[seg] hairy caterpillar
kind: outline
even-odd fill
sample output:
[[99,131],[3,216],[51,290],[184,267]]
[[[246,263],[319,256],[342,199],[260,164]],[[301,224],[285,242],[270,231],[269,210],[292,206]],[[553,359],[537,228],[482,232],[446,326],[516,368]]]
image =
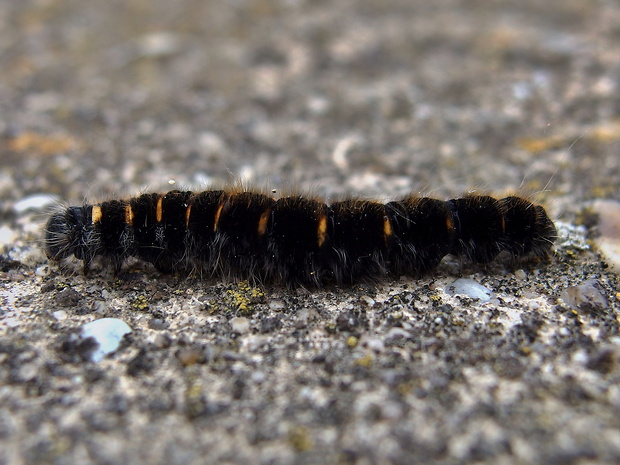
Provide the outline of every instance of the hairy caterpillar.
[[46,255],[53,260],[61,260],[73,255],[84,262],[85,273],[89,270],[93,259],[98,256],[108,259],[118,271],[125,260],[131,256],[153,264],[158,270],[166,272],[196,269],[218,276],[276,281],[290,285],[306,284],[317,285],[328,282],[345,283],[373,280],[389,275],[419,275],[435,267],[447,253],[480,263],[488,262],[504,251],[517,259],[549,257],[557,232],[543,207],[517,196],[498,199],[484,195],[473,195],[446,201],[425,197],[411,196],[384,204],[366,200],[350,199],[327,204],[317,199],[300,196],[293,196],[276,199],[260,193],[218,190],[195,193],[175,190],[165,194],[153,193],[126,200],[113,200],[94,205],[69,207],[52,215],[47,224],[45,238]]

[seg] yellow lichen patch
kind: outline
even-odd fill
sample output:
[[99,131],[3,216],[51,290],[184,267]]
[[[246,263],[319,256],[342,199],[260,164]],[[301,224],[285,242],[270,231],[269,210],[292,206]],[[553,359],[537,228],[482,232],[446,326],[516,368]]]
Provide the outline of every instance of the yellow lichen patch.
[[593,186],[590,192],[592,198],[600,198],[613,197],[613,196],[617,190],[617,185],[612,182],[599,185]]
[[205,412],[206,405],[205,398],[205,390],[203,386],[200,382],[193,382],[188,387],[185,393],[185,412],[189,418],[197,418]]
[[56,290],[60,291],[70,287],[70,286],[68,283],[64,282],[58,282],[56,285]]
[[226,296],[224,300],[225,305],[242,314],[251,314],[255,304],[262,300],[264,293],[261,289],[252,286],[246,281],[238,282],[236,289],[230,289],[226,291]]
[[369,354],[357,359],[354,364],[365,367],[370,367],[373,361],[373,356],[370,354]]
[[396,391],[402,395],[406,395],[410,393],[419,383],[416,382],[412,380],[408,381],[407,381],[397,384],[396,389]]
[[337,326],[335,322],[326,322],[324,326],[325,330],[329,333],[334,334],[332,333],[336,333],[337,329]]
[[199,383],[192,383],[194,384],[190,384],[186,392],[186,397],[192,399],[200,397],[203,393],[203,388],[201,384]]
[[310,450],[313,446],[313,442],[310,436],[308,431],[305,427],[301,426],[297,426],[292,429],[289,433],[288,438],[291,445],[296,451],[301,452]]
[[359,341],[357,337],[353,336],[349,336],[346,340],[346,345],[350,348],[354,348],[357,346]]
[[438,304],[442,303],[443,300],[441,295],[437,294],[434,294],[430,296],[430,299],[433,303]]
[[143,295],[139,295],[131,302],[131,306],[134,310],[143,311],[147,310],[149,306],[147,297]]
[[77,148],[78,144],[77,140],[67,135],[47,135],[26,131],[9,141],[8,146],[9,150],[16,152],[36,152],[45,155],[49,155],[66,152],[73,149]]

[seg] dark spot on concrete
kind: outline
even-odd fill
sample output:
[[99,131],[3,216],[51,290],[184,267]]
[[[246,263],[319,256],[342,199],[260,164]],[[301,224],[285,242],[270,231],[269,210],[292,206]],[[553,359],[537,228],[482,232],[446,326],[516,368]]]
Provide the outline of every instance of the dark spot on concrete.
[[61,307],[75,307],[79,304],[80,300],[80,294],[72,288],[66,288],[62,290],[55,296],[54,301],[55,304]]
[[72,333],[61,336],[58,347],[58,351],[64,360],[73,363],[78,363],[90,360],[94,352],[99,348],[99,344],[93,337],[83,338],[74,333]]
[[126,371],[129,376],[137,376],[143,373],[149,373],[153,370],[156,365],[151,355],[147,351],[146,349],[142,348],[135,357],[128,362]]

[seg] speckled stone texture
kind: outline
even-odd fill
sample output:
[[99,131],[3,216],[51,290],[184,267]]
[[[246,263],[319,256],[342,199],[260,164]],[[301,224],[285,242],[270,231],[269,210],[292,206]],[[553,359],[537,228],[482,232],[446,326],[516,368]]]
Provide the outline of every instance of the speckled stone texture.
[[[587,241],[596,235],[596,219],[584,209],[594,198],[620,199],[620,9],[612,1],[370,0],[107,1],[35,0],[0,3],[0,464],[396,463],[579,464],[620,462],[620,351],[618,278]],[[277,195],[299,190],[337,200],[346,194],[388,200],[415,191],[445,199],[474,190],[497,195],[515,191],[545,205],[559,227],[557,251],[549,264],[495,262],[483,268],[448,258],[429,276],[336,288],[291,290],[252,283],[215,282],[200,276],[165,276],[132,260],[116,278],[100,266],[85,278],[77,262],[49,265],[39,247],[46,210],[38,193],[76,204],[176,185],[196,189],[230,183],[236,179]],[[117,350],[98,363],[91,361],[93,340],[81,336],[82,325],[100,318],[119,318],[132,328]],[[446,292],[459,277],[476,281],[492,293],[488,301]]]

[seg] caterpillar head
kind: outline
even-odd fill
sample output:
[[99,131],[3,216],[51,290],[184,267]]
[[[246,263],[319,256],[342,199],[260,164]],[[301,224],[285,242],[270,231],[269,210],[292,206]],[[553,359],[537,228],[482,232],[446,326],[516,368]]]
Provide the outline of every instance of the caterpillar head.
[[74,255],[76,258],[84,260],[91,256],[89,244],[91,243],[92,227],[91,213],[89,208],[83,207],[69,207],[63,211],[59,211],[51,216],[46,225],[45,240],[45,251],[48,258],[57,261]]
[[538,205],[535,208],[536,215],[534,225],[535,232],[532,242],[532,250],[534,254],[540,257],[545,258],[549,256],[553,247],[553,243],[557,240],[558,234],[557,230],[552,220],[551,220],[542,206]]

